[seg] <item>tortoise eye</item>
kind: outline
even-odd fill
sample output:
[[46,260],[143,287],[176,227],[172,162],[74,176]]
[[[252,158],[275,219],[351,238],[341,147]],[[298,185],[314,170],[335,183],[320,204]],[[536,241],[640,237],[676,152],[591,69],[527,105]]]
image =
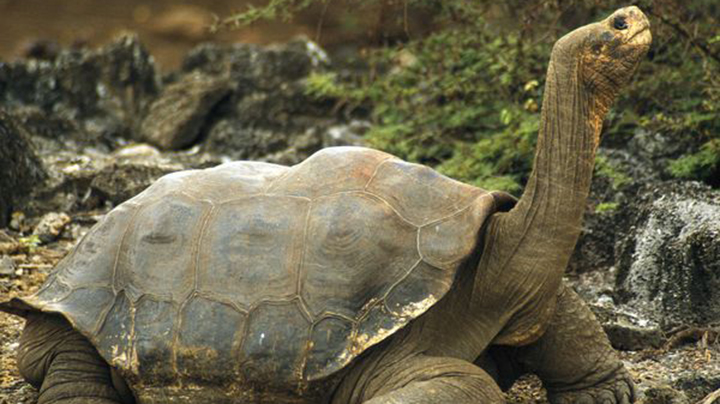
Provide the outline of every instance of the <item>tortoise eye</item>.
[[614,20],[613,25],[615,29],[620,30],[624,30],[628,28],[628,25],[624,17],[616,17]]

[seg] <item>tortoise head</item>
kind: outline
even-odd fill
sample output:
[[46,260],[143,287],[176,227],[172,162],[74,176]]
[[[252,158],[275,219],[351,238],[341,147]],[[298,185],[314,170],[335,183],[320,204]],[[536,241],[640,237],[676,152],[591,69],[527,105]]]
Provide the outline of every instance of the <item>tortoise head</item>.
[[578,84],[582,85],[591,97],[597,98],[603,108],[598,112],[602,115],[613,102],[615,97],[629,81],[639,63],[647,53],[652,40],[649,21],[643,12],[634,6],[619,9],[604,20],[576,29],[558,40],[553,49],[552,58],[553,63],[560,63],[575,71]]

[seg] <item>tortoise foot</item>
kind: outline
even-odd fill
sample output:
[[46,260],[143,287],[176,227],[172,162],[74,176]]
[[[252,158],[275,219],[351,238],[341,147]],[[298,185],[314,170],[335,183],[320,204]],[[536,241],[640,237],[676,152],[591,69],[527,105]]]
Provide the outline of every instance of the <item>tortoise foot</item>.
[[627,372],[623,367],[616,376],[599,384],[592,387],[574,391],[548,392],[549,401],[553,404],[628,404],[635,403],[636,393],[633,381]]

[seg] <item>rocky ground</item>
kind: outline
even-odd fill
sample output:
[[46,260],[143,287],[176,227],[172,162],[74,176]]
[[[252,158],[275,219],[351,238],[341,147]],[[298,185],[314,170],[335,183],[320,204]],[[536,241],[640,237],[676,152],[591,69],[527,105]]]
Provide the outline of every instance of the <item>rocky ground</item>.
[[[337,68],[321,48],[306,40],[269,48],[246,45],[201,45],[188,53],[178,70],[163,75],[135,36],[125,36],[98,50],[67,50],[48,60],[26,60],[0,65],[0,220],[0,300],[35,291],[52,268],[99,218],[114,206],[135,195],[160,176],[181,169],[209,167],[230,159],[254,159],[292,165],[325,146],[362,144],[362,135],[369,125],[364,116],[344,116],[331,100],[313,100],[305,94],[304,83],[311,72]],[[613,171],[601,170],[595,180],[584,231],[566,279],[591,305],[638,384],[642,404],[714,403],[720,384],[720,194],[704,184],[672,181],[658,176],[654,165],[663,159],[655,151],[666,150],[659,134],[636,133],[628,144],[616,149],[607,144],[600,154]],[[0,313],[0,404],[36,403],[36,392],[19,377],[13,359],[23,322],[19,319]],[[527,376],[508,393],[510,403],[546,403],[539,381]]]

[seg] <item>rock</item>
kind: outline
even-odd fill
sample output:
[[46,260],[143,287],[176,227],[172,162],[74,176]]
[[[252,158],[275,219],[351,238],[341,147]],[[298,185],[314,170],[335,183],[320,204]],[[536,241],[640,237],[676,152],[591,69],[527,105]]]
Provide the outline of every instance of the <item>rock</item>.
[[331,127],[326,130],[323,136],[323,147],[342,146],[365,146],[364,136],[371,127],[371,123],[367,121],[354,120],[349,123],[337,125]]
[[616,272],[614,267],[607,270],[601,270],[585,272],[566,278],[566,282],[587,301],[591,309],[600,322],[611,343],[616,349],[633,351],[654,348],[660,348],[665,343],[666,339],[658,324],[626,306],[619,307],[615,302],[615,296],[614,289]]
[[119,204],[131,198],[144,190],[162,176],[166,174],[184,169],[181,165],[169,163],[161,161],[142,161],[121,160],[111,162],[104,166],[99,172],[95,173],[90,184],[92,191],[97,193],[99,197],[110,202],[114,205]]
[[185,151],[163,153],[153,146],[146,144],[134,144],[118,149],[109,155],[89,148],[79,151],[59,151],[44,157],[45,164],[51,174],[46,186],[32,195],[33,199],[26,207],[26,212],[32,217],[40,216],[48,212],[59,211],[74,213],[98,209],[103,210],[128,199],[143,190],[162,175],[184,169],[212,167],[222,162],[220,158],[200,152],[195,148]]
[[[213,44],[202,45],[191,51],[183,64],[183,71],[201,71],[210,75],[228,76],[234,90],[214,108],[213,115],[204,132],[203,151],[226,156],[232,159],[260,159],[270,161],[281,161],[292,164],[297,163],[306,154],[297,151],[307,148],[311,142],[314,151],[322,147],[322,134],[327,128],[341,124],[344,119],[334,115],[332,101],[314,99],[306,94],[305,79],[313,72],[327,67],[327,58],[322,50],[310,41],[302,40],[284,46],[263,48],[249,45],[239,45],[225,46]],[[309,143],[308,137],[318,136]],[[308,136],[309,131],[316,134]]]
[[39,237],[40,241],[44,243],[48,243],[56,240],[65,228],[71,221],[70,217],[66,214],[61,212],[61,213],[52,212],[43,216],[35,228],[33,234]]
[[315,43],[306,39],[300,39],[284,45],[265,47],[246,44],[225,45],[210,43],[200,45],[189,52],[181,67],[183,72],[199,70],[216,77],[229,72],[233,80],[239,82],[243,88],[247,86],[266,90],[270,90],[285,82],[297,80],[307,77],[313,70],[329,66],[329,60],[326,53]]
[[635,351],[662,347],[665,339],[661,330],[657,327],[643,327],[625,322],[612,322],[603,324],[603,328],[607,335],[614,349]]
[[315,152],[323,147],[322,142],[322,138],[318,128],[310,128],[301,135],[294,137],[291,144],[286,148],[279,152],[263,156],[260,160],[278,164],[290,166],[306,159]]
[[618,261],[618,292],[621,302],[638,310],[659,323],[665,329],[684,324],[707,324],[720,322],[720,194],[701,184],[688,182],[669,182],[650,186],[639,193],[633,208],[637,212],[630,224],[630,230],[616,246]]
[[616,281],[617,270],[613,266],[607,269],[597,270],[571,274],[566,275],[565,280],[582,298],[588,302],[602,304],[608,301],[614,302],[614,288]]
[[612,154],[611,158],[621,165],[629,175],[637,181],[650,177],[657,181],[671,180],[673,176],[669,173],[668,168],[670,161],[692,152],[697,152],[708,139],[703,136],[696,136],[684,131],[672,131],[656,132],[640,127],[629,134],[621,131],[609,136],[604,136],[602,142],[603,150]]
[[31,60],[0,64],[0,104],[12,111],[24,111],[25,118],[23,122],[31,133],[57,143],[57,149],[62,149],[68,141],[73,140],[87,146],[107,145],[114,146],[118,137],[130,138],[149,104],[159,91],[160,81],[152,58],[138,41],[136,36],[126,35],[97,50],[79,49],[62,50],[53,60]]
[[665,336],[658,323],[646,318],[640,313],[627,306],[618,307],[615,301],[614,285],[615,285],[617,272],[613,266],[607,270],[588,271],[566,277],[565,281],[586,301],[601,324],[611,343],[616,349],[633,351],[647,349],[656,349],[662,347],[666,341]]
[[0,276],[13,276],[17,269],[14,261],[10,257],[6,255],[2,255],[0,258]]
[[37,39],[25,42],[20,45],[20,53],[23,57],[31,59],[53,60],[57,57],[61,50],[60,44],[57,41],[49,39]]
[[113,153],[116,158],[120,160],[149,159],[154,159],[161,158],[161,154],[158,149],[150,145],[140,143],[142,144],[136,144],[118,149]]
[[569,271],[575,273],[608,269],[616,264],[615,243],[629,231],[628,224],[637,212],[634,205],[639,191],[645,184],[661,181],[658,170],[641,157],[622,150],[599,148],[598,159],[603,160],[602,164],[596,163],[596,174],[593,178],[587,211],[583,223],[583,229],[569,264]]
[[142,124],[142,137],[149,142],[163,149],[180,149],[191,145],[199,137],[201,125],[205,124],[207,115],[217,102],[230,91],[229,81],[223,77],[211,77],[198,71],[194,71],[183,76],[177,81],[165,87],[161,94],[152,104]]
[[643,404],[693,404],[683,392],[675,389],[668,385],[657,385],[649,388],[645,390],[644,399],[640,402]]
[[31,228],[28,223],[25,213],[20,211],[16,211],[12,213],[10,221],[7,227],[19,233],[23,234],[29,232]]
[[[90,192],[96,195],[103,201],[107,201],[115,205],[119,204],[135,196],[153,183],[163,175],[188,168],[193,168],[191,163],[186,165],[175,160],[174,155],[164,155],[152,146],[141,144],[119,149],[111,155],[106,157],[101,164],[95,167],[89,174],[91,178],[89,185]],[[198,156],[199,160],[203,156]]]
[[627,144],[626,148],[628,152],[642,159],[645,165],[648,165],[656,169],[656,171],[662,172],[666,170],[669,160],[680,156],[688,151],[695,149],[701,144],[701,137],[693,136],[680,136],[659,132],[653,132],[643,129],[637,129]]
[[40,185],[47,176],[45,169],[37,155],[29,134],[11,115],[0,109],[0,174],[0,223],[0,227],[6,227],[12,211],[20,208],[32,189]]
[[637,315],[615,307],[609,308],[605,306],[591,305],[591,308],[600,321],[611,343],[616,349],[634,351],[648,349],[657,349],[662,347],[666,341],[664,334],[657,323],[642,318]]
[[[619,215],[613,211],[595,212],[591,210],[585,215],[582,232],[578,240],[569,264],[569,272],[578,274],[593,271],[606,271],[615,265],[615,256],[614,247],[617,237],[621,236],[616,225]],[[615,210],[620,209],[620,204],[612,199],[608,199],[612,205]],[[593,179],[593,188],[600,182],[605,182],[604,179]],[[595,209],[600,203],[596,203],[591,209]],[[596,198],[595,201],[603,201],[603,198]],[[627,208],[624,204],[621,208]]]

